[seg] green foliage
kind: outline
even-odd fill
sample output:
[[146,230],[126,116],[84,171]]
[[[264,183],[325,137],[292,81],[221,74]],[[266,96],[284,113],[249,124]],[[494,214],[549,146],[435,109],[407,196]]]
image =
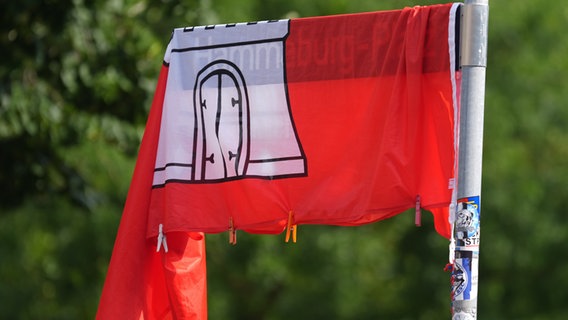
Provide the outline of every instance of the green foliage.
[[0,249],[2,256],[0,267],[1,282],[0,287],[0,302],[3,318],[10,319],[85,319],[92,318],[97,305],[100,292],[98,283],[104,278],[119,217],[114,213],[118,208],[104,205],[89,213],[76,208],[63,198],[56,198],[39,198],[1,216],[0,231],[2,238]]
[[3,11],[1,49],[4,53],[0,73],[2,84],[0,88],[0,145],[3,155],[0,161],[2,166],[0,191],[3,206],[16,206],[29,195],[57,193],[87,208],[89,200],[85,190],[89,187],[78,172],[79,168],[72,165],[65,157],[68,148],[103,141],[110,147],[135,155],[150,101],[148,92],[152,90],[163,49],[154,35],[135,15],[128,15],[125,4],[118,2],[94,2],[92,9],[81,1],[69,3],[30,1],[17,6],[7,4]]
[[[354,228],[346,228],[323,226],[300,226],[297,243],[284,243],[284,236],[264,236],[239,234],[237,246],[228,246],[227,234],[207,235],[208,252],[209,310],[211,319],[285,319],[294,318],[317,319],[321,318],[338,319],[440,319],[448,316],[448,275],[443,270],[447,255],[447,241],[436,234],[413,226],[413,215],[403,215],[383,223]],[[432,290],[441,284],[444,288],[432,295]],[[431,227],[432,219],[425,219],[424,223]]]
[[[568,20],[568,11],[550,1],[520,1],[513,4],[494,0],[491,10],[488,66],[484,171],[483,230],[480,298],[480,308],[489,318],[500,318],[505,313],[508,318],[529,319],[562,319],[568,316],[568,309],[563,302],[568,296],[563,288],[567,283],[568,278],[563,270],[568,263],[568,259],[563,254],[568,238],[567,219],[564,211],[568,197],[568,167],[565,160],[568,156],[568,110],[565,106],[568,96],[565,77],[560,74],[568,67],[568,42],[562,32]],[[495,305],[508,306],[506,312]]]
[[[0,2],[0,175],[0,314],[6,319],[91,319],[95,312],[140,139],[167,41],[173,27],[393,9],[439,2],[410,0],[313,0],[241,0],[158,1],[142,0],[84,0],[40,1]],[[479,312],[480,319],[565,319],[568,315],[565,269],[568,259],[564,253],[568,237],[564,209],[568,203],[568,108],[563,107],[568,99],[564,71],[568,69],[568,40],[563,34],[568,21],[568,11],[553,0],[491,1],[490,5],[489,42],[485,129]],[[425,216],[425,228],[414,228],[410,212],[387,221],[358,228],[300,226],[298,244],[283,244],[283,236],[239,235],[238,246],[229,246],[226,234],[207,235],[210,319],[441,319],[449,317],[449,275],[441,271],[447,259],[447,242],[430,228],[431,220]]]

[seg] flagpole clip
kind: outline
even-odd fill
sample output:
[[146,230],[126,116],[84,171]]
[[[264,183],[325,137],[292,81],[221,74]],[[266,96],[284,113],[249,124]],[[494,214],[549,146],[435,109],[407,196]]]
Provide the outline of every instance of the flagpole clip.
[[167,254],[168,251],[168,248],[166,239],[166,235],[163,232],[163,224],[159,224],[159,231],[157,239],[157,248],[156,252],[159,252],[161,248],[162,246]]
[[294,216],[293,211],[289,211],[288,223],[287,224],[285,242],[288,243],[290,239],[290,235],[292,235],[292,239],[293,243],[296,243],[297,237],[297,224],[293,224],[293,222]]
[[237,237],[236,230],[234,226],[233,218],[231,217],[230,216],[229,223],[229,243],[233,245],[236,245],[237,241]]

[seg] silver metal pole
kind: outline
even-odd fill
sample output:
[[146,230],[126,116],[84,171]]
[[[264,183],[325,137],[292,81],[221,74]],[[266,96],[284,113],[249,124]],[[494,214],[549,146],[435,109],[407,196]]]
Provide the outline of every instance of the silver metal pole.
[[458,204],[455,213],[454,235],[455,243],[454,260],[452,272],[452,320],[477,319],[478,274],[480,229],[480,207],[484,110],[486,63],[487,54],[488,0],[465,0],[462,10],[461,25],[461,59],[460,63],[462,75],[460,109],[460,118],[458,186],[457,194]]

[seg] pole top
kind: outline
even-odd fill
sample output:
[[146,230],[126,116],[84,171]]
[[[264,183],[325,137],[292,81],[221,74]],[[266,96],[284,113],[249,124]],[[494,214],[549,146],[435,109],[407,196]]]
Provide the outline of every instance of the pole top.
[[461,67],[486,67],[487,55],[488,14],[488,0],[465,0],[462,12],[461,45],[462,50],[461,55]]
[[474,5],[484,5],[488,6],[488,4],[489,0],[464,0],[464,4],[467,5],[471,4]]

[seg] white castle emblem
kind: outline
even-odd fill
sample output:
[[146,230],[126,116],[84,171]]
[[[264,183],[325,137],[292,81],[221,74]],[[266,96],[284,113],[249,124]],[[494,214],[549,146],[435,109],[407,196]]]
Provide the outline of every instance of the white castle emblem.
[[169,182],[208,183],[247,178],[260,178],[271,179],[302,176],[307,174],[305,157],[291,115],[286,85],[284,58],[284,40],[288,32],[288,20],[224,25],[179,29],[175,30],[164,60],[170,67],[167,81],[153,185],[157,188]]

